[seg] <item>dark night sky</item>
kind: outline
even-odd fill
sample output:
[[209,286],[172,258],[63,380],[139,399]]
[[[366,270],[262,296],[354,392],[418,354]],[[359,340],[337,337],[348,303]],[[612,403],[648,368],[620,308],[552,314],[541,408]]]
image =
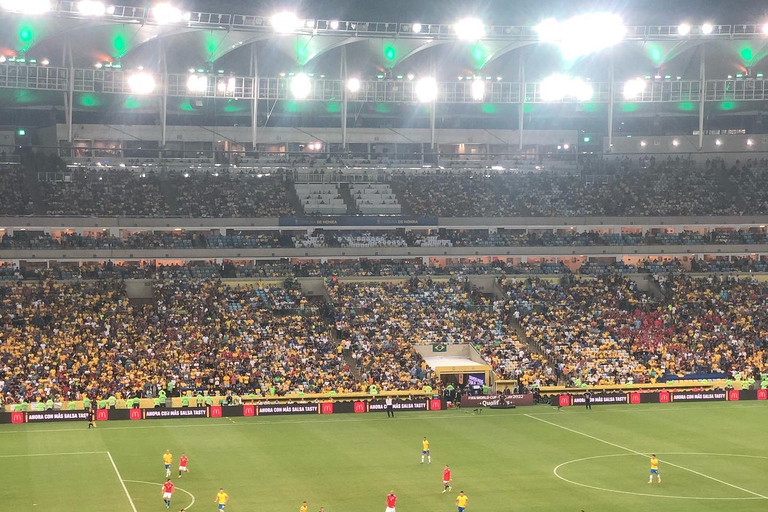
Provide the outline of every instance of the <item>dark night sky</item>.
[[622,14],[626,24],[676,24],[684,20],[694,24],[706,21],[723,24],[744,23],[761,23],[768,19],[768,2],[751,0],[570,0],[314,0],[187,0],[176,4],[188,9],[216,12],[267,14],[293,6],[301,16],[313,18],[377,21],[397,21],[448,22],[470,15],[478,16],[490,24],[533,24],[547,17],[565,18],[571,15],[592,10],[608,10]]

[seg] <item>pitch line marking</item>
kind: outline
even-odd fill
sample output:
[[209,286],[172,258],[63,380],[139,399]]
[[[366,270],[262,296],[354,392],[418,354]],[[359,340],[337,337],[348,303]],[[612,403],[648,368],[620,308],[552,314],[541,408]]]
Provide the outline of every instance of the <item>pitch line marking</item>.
[[[529,414],[525,414],[524,416],[550,425],[594,440],[646,458],[649,455],[596,437],[555,423],[533,416]],[[757,497],[768,500],[768,496],[763,495],[758,493],[735,485],[686,467],[682,466],[666,461],[661,461],[668,465],[697,475],[702,477],[719,483],[739,490]]]
[[[685,496],[663,495],[618,490],[599,487],[581,483],[570,480],[559,474],[558,471],[561,467],[571,464],[594,459],[618,457],[631,456],[636,455],[632,453],[617,454],[593,456],[576,459],[564,462],[555,467],[553,472],[557,478],[568,483],[578,486],[606,492],[657,498],[681,499],[700,500],[718,501],[747,500],[756,500],[761,498],[756,496],[748,497],[707,497]],[[762,459],[768,459],[768,457],[751,455],[729,454],[703,453],[680,453],[665,453],[665,455],[690,455],[713,456],[721,456],[725,457],[729,456]]]
[[109,452],[101,451],[96,451],[92,452],[80,452],[58,453],[47,453],[25,454],[4,454],[0,455],[0,458],[19,458],[30,457],[53,456],[70,456],[85,455],[104,454]]
[[[195,496],[188,491],[179,487],[174,488],[186,494],[191,498],[191,503],[187,506],[183,508],[186,510],[190,509],[195,503]],[[136,483],[150,485],[162,486],[164,484],[153,482],[144,481],[138,480],[124,480],[125,482],[132,483]]]
[[111,454],[108,450],[106,453],[108,456],[120,483],[128,499],[133,512],[137,512],[136,507],[131,497],[125,484],[125,482],[122,478]]

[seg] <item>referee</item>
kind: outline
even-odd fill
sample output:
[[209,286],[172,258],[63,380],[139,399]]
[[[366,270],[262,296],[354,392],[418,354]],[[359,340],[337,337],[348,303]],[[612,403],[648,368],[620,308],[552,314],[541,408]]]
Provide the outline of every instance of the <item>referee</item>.
[[592,410],[591,401],[592,396],[591,392],[587,391],[583,394],[585,401],[585,406],[587,410]]
[[385,400],[386,407],[387,417],[394,417],[393,406],[393,402],[392,398],[388,396]]

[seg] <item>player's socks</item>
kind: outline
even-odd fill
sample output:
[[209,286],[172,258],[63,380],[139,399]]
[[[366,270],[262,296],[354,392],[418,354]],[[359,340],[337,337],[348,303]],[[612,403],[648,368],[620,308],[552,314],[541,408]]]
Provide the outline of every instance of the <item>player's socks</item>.
[[431,464],[431,456],[429,456],[428,459],[428,464]]

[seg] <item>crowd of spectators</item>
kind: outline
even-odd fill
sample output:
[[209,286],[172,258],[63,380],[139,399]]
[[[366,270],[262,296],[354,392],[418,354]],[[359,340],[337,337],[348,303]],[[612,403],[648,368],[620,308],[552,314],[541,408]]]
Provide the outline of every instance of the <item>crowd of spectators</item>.
[[195,217],[273,217],[296,214],[291,207],[285,181],[282,176],[276,176],[245,173],[239,174],[221,173],[223,174],[208,174],[177,176],[175,180],[178,186],[177,213],[182,216]]
[[28,187],[24,169],[19,166],[13,165],[7,165],[0,163],[0,215],[29,215],[33,213],[34,205]]

